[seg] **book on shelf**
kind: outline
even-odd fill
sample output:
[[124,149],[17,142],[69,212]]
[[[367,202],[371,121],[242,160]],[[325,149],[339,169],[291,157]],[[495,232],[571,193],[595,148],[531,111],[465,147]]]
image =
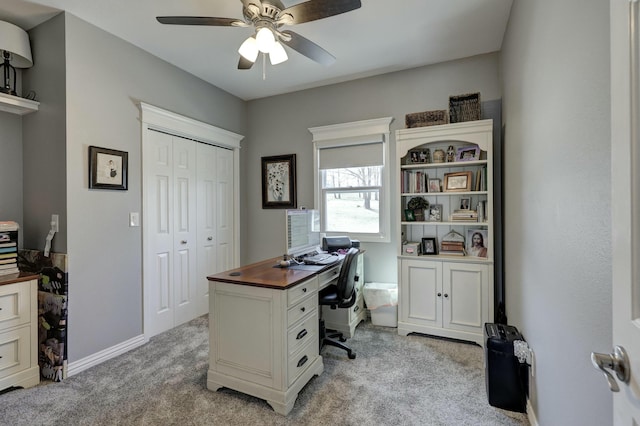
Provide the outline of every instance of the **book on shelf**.
[[0,270],[3,270],[15,268],[17,267],[17,263],[15,262],[11,263],[5,264],[0,264]]
[[17,274],[20,272],[18,268],[17,267],[6,269],[0,269],[0,276],[13,274]]
[[450,221],[477,221],[478,217],[478,213],[476,210],[464,209],[455,210],[450,216]]
[[401,193],[427,193],[428,175],[421,171],[416,171],[402,170],[402,181]]

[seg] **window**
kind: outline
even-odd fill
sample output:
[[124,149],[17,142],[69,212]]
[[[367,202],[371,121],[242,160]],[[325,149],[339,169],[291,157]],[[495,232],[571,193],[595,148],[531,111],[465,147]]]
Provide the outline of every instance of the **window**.
[[329,235],[348,235],[353,239],[368,242],[390,242],[390,237],[388,156],[389,124],[393,118],[387,118],[312,128],[314,148],[314,168],[315,208],[321,211],[321,231]]

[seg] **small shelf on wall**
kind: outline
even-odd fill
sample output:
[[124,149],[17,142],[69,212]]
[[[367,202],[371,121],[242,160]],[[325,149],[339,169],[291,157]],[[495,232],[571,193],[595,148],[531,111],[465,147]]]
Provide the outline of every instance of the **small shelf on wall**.
[[39,107],[39,102],[3,93],[0,93],[0,111],[2,111],[20,115],[23,115],[37,111]]

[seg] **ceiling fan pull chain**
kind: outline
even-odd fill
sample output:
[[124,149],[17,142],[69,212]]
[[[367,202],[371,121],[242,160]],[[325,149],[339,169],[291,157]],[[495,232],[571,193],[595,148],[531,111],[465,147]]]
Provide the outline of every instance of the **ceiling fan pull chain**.
[[263,68],[263,74],[262,72],[263,81],[266,80],[266,53],[262,53],[263,57],[263,62],[262,60]]

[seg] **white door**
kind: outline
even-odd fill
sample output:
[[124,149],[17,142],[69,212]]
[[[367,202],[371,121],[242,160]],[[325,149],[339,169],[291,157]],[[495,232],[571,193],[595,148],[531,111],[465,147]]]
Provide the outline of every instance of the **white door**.
[[216,210],[217,206],[216,175],[217,153],[220,149],[214,146],[198,143],[197,148],[197,225],[198,229],[197,242],[197,264],[196,297],[198,316],[208,313],[209,307],[208,297],[209,291],[207,276],[218,272],[217,265],[216,244],[216,229],[217,217]]
[[[621,347],[625,351],[630,361],[630,373],[627,379],[624,368],[615,373],[613,368],[605,368],[609,375],[603,378],[603,386],[610,386],[613,391],[614,425],[640,425],[640,272],[638,268],[640,262],[640,165],[640,144],[638,138],[639,113],[638,58],[639,51],[638,36],[639,11],[637,0],[611,0],[610,26],[611,36],[611,69],[612,159],[611,163],[612,177],[612,243],[613,273],[612,277],[613,327],[613,344],[617,349],[610,354],[602,354],[593,361],[599,361],[605,366],[624,365]],[[620,390],[615,392],[616,385]]]
[[235,176],[234,167],[234,154],[232,150],[221,148],[217,148],[216,177],[216,193],[217,197],[216,208],[216,252],[217,260],[215,272],[221,272],[235,267],[234,254],[234,231],[235,227],[234,218],[234,182],[233,177]]
[[179,325],[197,317],[196,288],[196,249],[197,245],[196,240],[197,233],[196,214],[196,142],[178,137],[173,137],[174,206],[173,204],[174,220],[173,236],[174,240],[174,285],[173,292],[175,304],[174,325]]

